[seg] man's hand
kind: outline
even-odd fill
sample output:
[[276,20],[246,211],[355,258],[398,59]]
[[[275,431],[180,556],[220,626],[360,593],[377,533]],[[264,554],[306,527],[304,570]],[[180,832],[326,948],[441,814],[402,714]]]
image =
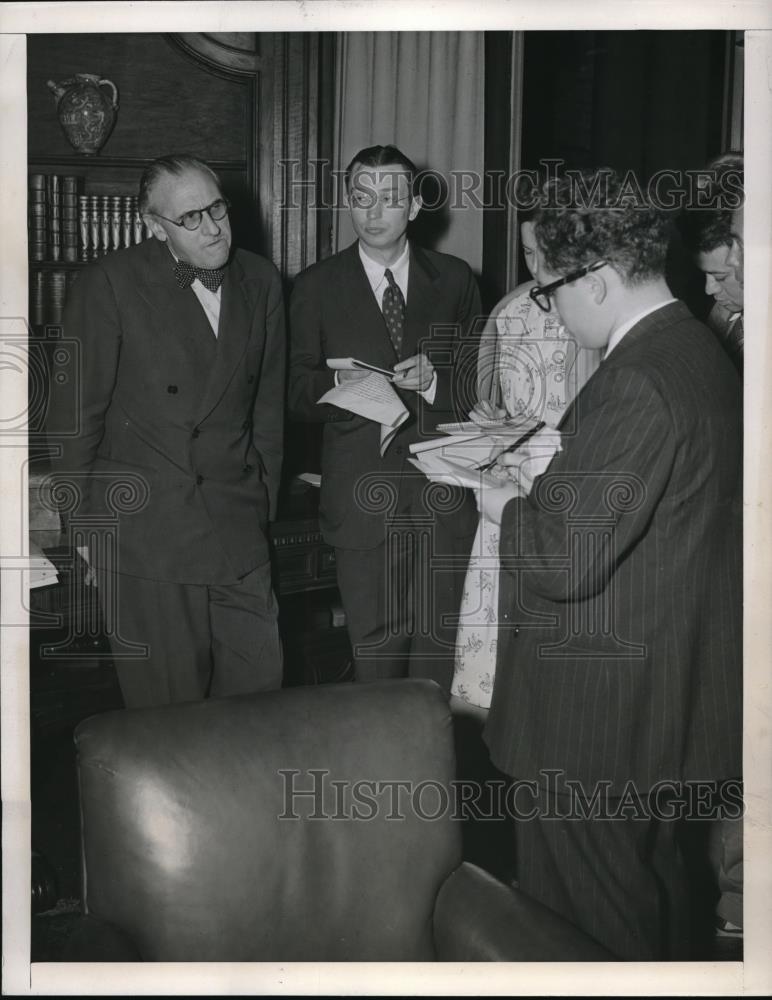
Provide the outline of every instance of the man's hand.
[[469,419],[478,425],[490,423],[492,421],[504,422],[507,417],[507,412],[504,408],[494,407],[488,400],[480,400],[469,413]]
[[500,525],[504,508],[509,501],[523,495],[517,484],[505,479],[500,486],[491,486],[485,485],[482,489],[475,491],[478,507],[483,517],[496,525]]
[[428,389],[434,377],[434,367],[424,354],[419,354],[394,365],[395,376],[392,384],[401,389],[423,392]]

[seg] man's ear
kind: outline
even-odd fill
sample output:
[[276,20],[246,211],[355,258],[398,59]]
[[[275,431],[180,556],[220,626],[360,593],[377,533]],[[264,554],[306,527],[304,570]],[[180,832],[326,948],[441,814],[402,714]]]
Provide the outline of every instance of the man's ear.
[[416,217],[422,207],[422,199],[420,195],[416,195],[412,199],[408,217],[409,221],[413,221]]
[[166,231],[159,221],[153,216],[149,214],[143,214],[142,218],[144,223],[149,227],[154,237],[162,242],[166,242],[168,238]]
[[591,299],[596,304],[601,304],[605,299],[609,293],[608,285],[604,277],[598,272],[589,272],[583,279]]

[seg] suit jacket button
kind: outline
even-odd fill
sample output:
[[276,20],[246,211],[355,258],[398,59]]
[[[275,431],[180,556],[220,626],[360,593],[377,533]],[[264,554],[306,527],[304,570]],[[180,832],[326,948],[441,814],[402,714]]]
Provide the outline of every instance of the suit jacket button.
[[178,387],[175,385],[169,385],[167,388],[167,392],[170,394],[176,394],[178,391]]
[[513,631],[514,631],[514,635],[517,636],[519,635],[519,627],[515,627]]
[[244,473],[248,473],[252,471],[254,467],[250,464],[246,464],[244,467]]
[[201,474],[197,475],[196,480],[197,485],[201,485],[204,481],[204,477]]
[[254,382],[255,378],[255,376],[254,375],[250,375],[247,380],[249,384],[252,384]]
[[192,436],[194,439],[199,437],[200,433],[199,427],[195,427],[192,432]]
[[394,450],[397,455],[402,455],[404,452],[404,447],[400,445],[397,445]]

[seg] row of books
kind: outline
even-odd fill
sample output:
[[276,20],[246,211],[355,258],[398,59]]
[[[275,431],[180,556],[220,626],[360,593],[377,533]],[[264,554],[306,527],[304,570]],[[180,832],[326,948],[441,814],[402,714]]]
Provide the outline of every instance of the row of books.
[[79,275],[79,271],[75,270],[54,269],[46,271],[31,269],[29,276],[30,308],[29,322],[34,328],[50,325],[61,325],[63,308],[69,288]]
[[137,196],[125,194],[98,195],[81,192],[83,178],[74,176],[34,173],[29,176],[28,224],[29,228],[29,255],[32,262],[54,261],[71,263],[92,261],[109,252],[139,243],[151,235],[139,213]]

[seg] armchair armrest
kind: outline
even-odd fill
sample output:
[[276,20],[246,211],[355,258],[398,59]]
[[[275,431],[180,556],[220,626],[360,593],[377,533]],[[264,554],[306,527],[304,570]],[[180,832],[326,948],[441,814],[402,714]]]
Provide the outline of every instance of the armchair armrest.
[[434,938],[438,960],[459,962],[482,961],[536,962],[575,961],[615,961],[614,957],[592,938],[550,909],[498,880],[483,870],[465,862],[450,875],[441,888],[436,901],[434,913]]

